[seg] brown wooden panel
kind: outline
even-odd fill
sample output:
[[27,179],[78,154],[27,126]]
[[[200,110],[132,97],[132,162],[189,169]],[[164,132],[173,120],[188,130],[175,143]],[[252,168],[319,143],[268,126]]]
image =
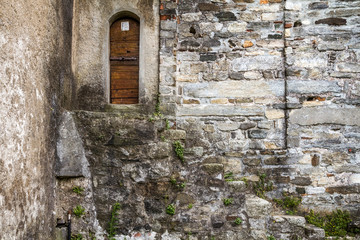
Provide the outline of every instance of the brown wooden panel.
[[114,81],[120,80],[122,79],[128,81],[134,81],[134,85],[136,81],[138,85],[138,76],[134,74],[132,73],[134,72],[113,72],[111,78]]
[[139,85],[138,87],[138,81],[134,80],[129,80],[127,81],[114,81],[111,85],[111,89],[114,90],[123,89],[127,89],[131,88],[138,89]]
[[[113,69],[114,67],[127,66],[127,67],[134,66],[138,67],[139,66],[139,61],[118,61],[114,60],[114,61],[110,59],[111,68]],[[138,68],[135,70],[133,70],[138,72],[139,70]]]
[[134,104],[138,103],[138,98],[114,98],[113,100],[112,98],[112,103],[115,104]]
[[125,89],[111,90],[111,94],[112,98],[134,98],[138,96],[138,89],[136,88],[137,89],[133,88],[135,89]]
[[[139,21],[129,18],[124,18],[116,21],[111,25],[110,34],[110,75],[111,79],[110,86],[111,92],[110,90],[111,103],[118,104],[134,104],[138,103],[139,89],[139,51],[140,29]],[[129,27],[128,31],[124,31],[121,24],[127,22]]]
[[137,41],[137,43],[131,42],[130,43],[126,42],[112,42],[110,45],[110,46],[111,57],[120,57],[118,56],[125,57],[138,57],[139,55],[139,45]]

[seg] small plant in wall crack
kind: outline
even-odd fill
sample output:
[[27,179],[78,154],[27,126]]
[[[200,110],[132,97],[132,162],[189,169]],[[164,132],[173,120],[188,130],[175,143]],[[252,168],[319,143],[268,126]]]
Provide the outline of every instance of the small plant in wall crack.
[[181,145],[180,141],[175,141],[173,145],[174,145],[175,151],[176,156],[183,162],[184,162],[184,148],[182,144]]
[[78,186],[74,186],[72,189],[73,192],[79,195],[83,195],[82,194],[84,190],[82,187]]
[[178,182],[175,178],[171,178],[170,181],[171,184],[175,187],[179,189],[184,189],[186,186],[186,182]]
[[166,209],[166,213],[170,215],[174,215],[176,210],[176,208],[174,204],[169,204],[171,205],[168,205]]
[[118,222],[118,212],[121,208],[121,207],[120,203],[115,203],[112,208],[110,221],[109,222],[108,234],[108,238],[111,239],[115,236],[116,232],[116,226]]
[[275,202],[284,209],[286,210],[286,214],[291,215],[293,215],[298,212],[297,211],[298,206],[301,204],[301,197],[290,196],[286,193],[283,193],[284,198],[282,199],[274,199],[274,203]]
[[76,234],[71,236],[71,240],[83,240],[84,239],[82,235],[83,234],[78,233],[80,234]]
[[237,225],[239,225],[243,222],[241,218],[240,219],[239,217],[235,219],[234,223]]
[[233,198],[224,198],[223,201],[224,205],[227,206],[231,205],[233,202]]
[[265,199],[265,195],[266,191],[272,191],[273,189],[273,183],[267,180],[267,178],[266,174],[260,174],[259,176],[259,180],[253,187],[254,190],[256,195],[261,198]]
[[84,209],[81,205],[77,205],[74,209],[73,207],[73,212],[75,216],[79,218],[85,214],[85,207]]

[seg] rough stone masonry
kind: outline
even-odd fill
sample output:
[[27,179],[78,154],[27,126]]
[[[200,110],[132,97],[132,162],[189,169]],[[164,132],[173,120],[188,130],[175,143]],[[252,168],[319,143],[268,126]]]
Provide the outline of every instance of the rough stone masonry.
[[[35,1],[31,3],[16,3],[0,0],[2,6],[0,18],[0,41],[3,63],[0,73],[3,79],[1,120],[2,128],[0,164],[2,183],[0,190],[0,239],[67,239],[67,228],[55,228],[57,223],[66,221],[68,210],[72,210],[72,235],[89,239],[212,239],[267,239],[270,235],[280,239],[325,239],[324,230],[308,225],[303,217],[285,215],[272,201],[285,193],[302,197],[301,211],[328,212],[337,209],[349,210],[355,220],[360,214],[360,110],[360,0],[336,0],[318,1],[300,0],[113,0]],[[110,20],[121,11],[129,11],[139,16],[141,29],[142,65],[140,76],[140,105],[108,105],[108,32]],[[266,200],[255,195],[253,187],[263,173],[274,186],[264,193]],[[183,162],[174,152],[174,143],[184,146]],[[121,205],[112,223],[112,209],[117,202]],[[77,215],[76,207],[85,211]],[[21,22],[26,23],[24,32]]]

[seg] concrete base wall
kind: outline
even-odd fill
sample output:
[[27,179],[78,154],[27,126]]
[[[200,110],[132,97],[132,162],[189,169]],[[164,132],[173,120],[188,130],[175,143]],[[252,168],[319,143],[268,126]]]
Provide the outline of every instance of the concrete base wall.
[[53,212],[54,208],[54,186],[55,182],[53,168],[55,157],[56,120],[60,101],[67,101],[62,96],[63,90],[60,83],[70,85],[69,71],[70,49],[72,1],[47,1],[43,0],[25,1],[12,1],[2,0],[0,12],[0,77],[1,81],[0,96],[0,179],[1,183],[0,192],[0,239],[4,240],[37,239],[53,239],[55,221]]

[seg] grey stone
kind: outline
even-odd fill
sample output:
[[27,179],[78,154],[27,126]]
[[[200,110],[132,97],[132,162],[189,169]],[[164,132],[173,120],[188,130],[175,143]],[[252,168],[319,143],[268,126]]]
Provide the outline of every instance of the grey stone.
[[240,192],[245,191],[247,187],[245,182],[243,181],[230,181],[226,183],[228,184],[228,185],[233,192]]
[[199,2],[198,7],[200,10],[201,11],[217,11],[221,8],[220,7],[214,4],[208,3],[200,3]]
[[328,8],[328,2],[313,2],[315,3],[310,3],[309,5],[309,9],[324,9]]
[[259,218],[263,216],[268,216],[270,213],[272,209],[272,207],[271,203],[261,198],[254,196],[247,196],[245,201],[245,205],[248,216],[252,218]]
[[322,19],[315,21],[315,24],[325,24],[329,25],[334,26],[346,25],[347,24],[347,20],[342,18],[324,18],[326,19]]
[[303,186],[307,186],[311,184],[312,182],[310,177],[296,177],[290,181],[293,184]]
[[216,53],[207,53],[205,54],[200,54],[200,61],[206,62],[211,61],[209,62],[214,61],[218,58],[217,57]]
[[287,163],[287,157],[283,157],[273,156],[272,157],[268,157],[264,159],[264,164],[269,165],[286,165]]
[[243,123],[240,125],[240,129],[245,130],[246,130],[256,127],[257,124],[252,122],[246,122],[248,123]]
[[335,68],[337,71],[351,73],[359,73],[360,71],[360,64],[356,63],[338,63]]
[[218,123],[217,126],[219,130],[224,131],[233,131],[238,129],[240,125],[240,123],[236,122],[227,122],[223,123]]
[[329,92],[341,92],[342,88],[339,86],[337,82],[333,81],[297,81],[291,80],[289,81],[288,82],[288,89],[290,93],[309,94],[319,94]]
[[263,55],[265,56],[260,56],[248,57],[238,58],[232,61],[232,70],[235,71],[245,71],[262,70],[281,69],[281,65],[282,61],[281,57],[277,56],[273,56]]
[[260,165],[261,161],[261,159],[259,158],[255,158],[247,157],[249,158],[244,158],[243,161],[244,164],[250,166],[256,166]]
[[180,140],[185,139],[186,137],[186,131],[182,130],[175,130],[171,129],[169,130],[165,130],[163,134],[161,135],[165,137],[165,139]]
[[170,143],[164,142],[160,142],[156,144],[151,144],[148,146],[149,150],[149,152],[148,154],[150,158],[157,159],[162,159],[170,156],[171,153],[172,155],[172,146]]
[[181,116],[259,116],[263,115],[263,110],[259,108],[245,108],[234,106],[227,106],[205,105],[200,105],[198,106],[184,106],[178,109],[178,115]]
[[224,167],[224,165],[223,164],[213,163],[207,163],[209,164],[204,164],[202,165],[202,169],[206,172],[210,174],[219,173],[223,171]]
[[321,240],[325,238],[325,230],[321,228],[319,228],[315,226],[310,224],[306,224],[305,227],[305,233],[309,240]]
[[236,15],[235,17],[234,13],[230,12],[221,12],[214,15],[220,20],[218,21],[235,21],[236,19]]
[[241,97],[255,97],[278,96],[283,96],[284,90],[284,85],[283,81],[267,81],[260,80],[256,81],[229,81],[215,82],[207,83],[207,82],[191,84],[184,87],[184,95],[191,97],[197,98],[206,97],[218,98]]
[[249,138],[258,139],[263,139],[267,137],[267,131],[261,130],[249,130]]
[[305,125],[328,124],[351,125],[360,126],[360,110],[355,108],[343,108],[339,109],[323,108],[314,108],[316,109],[310,108],[312,109],[298,109],[290,111],[290,123],[294,124]]
[[90,175],[88,168],[89,164],[86,158],[84,149],[81,137],[77,130],[73,117],[70,112],[64,111],[61,117],[61,120],[59,128],[59,135],[57,143],[57,151],[58,159],[56,163],[56,176],[64,178],[73,177],[89,177]]

